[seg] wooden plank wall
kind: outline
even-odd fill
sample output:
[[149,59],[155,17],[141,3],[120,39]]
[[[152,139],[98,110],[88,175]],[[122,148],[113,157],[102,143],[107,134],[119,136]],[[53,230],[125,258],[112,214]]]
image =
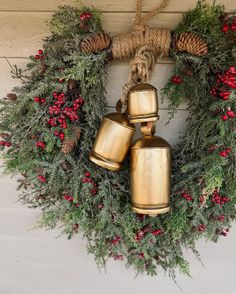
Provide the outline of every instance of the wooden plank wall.
[[[108,275],[98,273],[92,257],[86,255],[86,242],[80,239],[68,241],[63,238],[55,239],[59,231],[49,232],[30,230],[39,212],[30,210],[17,203],[16,180],[5,176],[0,178],[0,294],[52,294],[93,293],[95,289],[98,294],[127,292],[143,293],[143,290],[152,291],[158,288],[164,293],[179,293],[179,290],[162,275],[157,279],[142,277],[132,281],[133,275],[131,271],[126,272],[120,264],[110,262]],[[5,57],[12,63],[24,67],[27,62],[28,56],[35,53],[42,45],[42,39],[50,33],[46,22],[59,5],[75,3],[69,0],[0,0],[0,97],[4,96],[17,82],[11,78],[10,69]],[[228,268],[236,262],[236,256],[232,245],[236,238],[235,233],[220,247],[200,243],[200,249],[203,256],[211,265],[207,264],[207,272],[190,256],[193,267],[194,282],[181,278],[183,290],[193,293],[222,293],[233,294],[234,290],[232,286],[235,281],[233,270],[224,276],[224,286],[218,278],[225,272],[221,268]],[[103,18],[104,28],[113,35],[128,31],[131,27],[135,12],[135,1],[115,0],[86,0],[84,4],[93,5],[103,11]],[[181,105],[175,119],[166,127],[168,99],[160,107],[160,113],[161,119],[158,125],[158,134],[173,144],[178,140],[179,132],[184,131],[187,114],[185,102]],[[156,26],[174,28],[182,16],[182,13],[194,7],[197,1],[193,0],[170,0],[169,6],[150,22],[152,26]],[[109,110],[113,110],[116,100],[120,97],[122,86],[126,82],[129,72],[129,64],[122,62],[113,62],[110,69],[107,95]],[[173,67],[173,60],[167,59],[158,61],[155,73],[151,82],[160,91],[170,74]],[[236,9],[236,0],[208,0],[212,5],[213,2],[225,4],[227,11],[231,12]],[[142,11],[146,12],[157,5],[160,0],[146,0]],[[211,257],[215,254],[220,262],[219,264]]]

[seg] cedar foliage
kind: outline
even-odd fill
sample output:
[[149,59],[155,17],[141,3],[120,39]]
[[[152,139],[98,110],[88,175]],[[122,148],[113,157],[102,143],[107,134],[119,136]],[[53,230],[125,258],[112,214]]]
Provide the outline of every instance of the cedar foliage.
[[[235,90],[231,90],[229,100],[225,101],[211,97],[210,91],[216,80],[216,75],[235,63],[235,44],[231,34],[225,34],[221,31],[223,12],[222,6],[211,7],[200,1],[195,9],[185,14],[183,19],[174,32],[174,37],[182,32],[191,32],[202,36],[208,44],[209,52],[205,57],[194,57],[186,53],[172,50],[172,55],[176,62],[173,75],[182,76],[182,83],[174,84],[170,79],[162,92],[170,98],[169,112],[172,119],[182,99],[188,99],[190,115],[187,124],[187,130],[173,151],[172,192],[171,203],[173,212],[153,218],[135,214],[131,212],[129,189],[129,171],[127,163],[119,173],[105,170],[88,161],[88,157],[100,122],[106,111],[105,88],[108,68],[105,51],[94,54],[87,54],[80,51],[79,44],[83,37],[102,32],[100,13],[93,9],[85,7],[78,9],[68,6],[63,6],[54,14],[50,23],[52,35],[44,41],[44,60],[38,60],[32,56],[25,72],[13,65],[12,72],[14,77],[22,80],[22,86],[13,90],[17,96],[16,100],[2,99],[0,103],[0,131],[9,144],[0,146],[6,166],[6,174],[23,174],[18,184],[22,191],[20,198],[22,202],[30,207],[42,209],[42,215],[38,225],[50,229],[63,224],[63,232],[70,238],[79,231],[88,239],[88,252],[94,255],[98,265],[104,266],[109,256],[119,261],[126,257],[127,265],[131,265],[140,273],[156,274],[156,266],[162,267],[174,279],[176,268],[185,274],[189,274],[189,266],[183,255],[183,248],[190,248],[198,256],[195,246],[198,239],[203,237],[215,241],[230,227],[231,221],[235,219],[236,186],[235,179],[235,140],[233,119],[224,122],[214,112],[216,108],[236,110]],[[64,93],[66,97],[66,105],[70,106],[76,97],[83,96],[84,104],[77,111],[79,119],[74,122],[67,121],[68,128],[64,130],[65,140],[70,139],[75,127],[80,128],[80,139],[68,155],[60,151],[63,143],[54,134],[60,126],[49,126],[47,122],[50,117],[48,110],[54,100],[52,92]],[[220,205],[212,202],[213,193],[216,188],[220,194],[230,197],[230,201]],[[230,147],[232,151],[227,158],[219,157],[219,151],[222,146]],[[93,16],[81,25],[80,15],[86,11]],[[47,101],[43,104],[35,103],[34,97],[44,97]],[[39,141],[45,143],[45,149],[38,149],[34,144]],[[188,202],[183,196],[183,190],[192,197]],[[211,145],[215,145],[213,152],[208,150]],[[39,181],[38,176],[44,177],[45,181]],[[204,193],[204,203],[199,201]],[[220,215],[224,215],[224,219],[219,221]]]

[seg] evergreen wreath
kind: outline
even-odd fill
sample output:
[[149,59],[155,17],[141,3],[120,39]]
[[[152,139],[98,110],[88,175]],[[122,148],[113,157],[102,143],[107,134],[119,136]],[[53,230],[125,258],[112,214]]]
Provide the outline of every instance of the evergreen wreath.
[[[20,174],[19,186],[22,190],[20,201],[32,208],[41,208],[42,216],[39,221],[39,226],[51,229],[63,223],[63,231],[69,238],[81,231],[88,241],[88,252],[94,254],[98,266],[104,266],[109,257],[118,260],[126,259],[127,265],[131,265],[140,273],[156,274],[156,267],[161,266],[174,279],[176,268],[185,274],[189,274],[189,265],[183,254],[183,248],[189,248],[199,257],[196,247],[196,241],[202,237],[216,242],[220,236],[226,236],[236,215],[235,125],[236,109],[236,17],[225,14],[222,6],[209,6],[203,1],[199,1],[195,9],[185,14],[182,21],[172,33],[173,45],[170,53],[175,61],[174,73],[163,90],[163,96],[170,98],[169,113],[172,120],[182,99],[188,99],[189,117],[187,121],[187,130],[173,150],[171,213],[152,217],[132,213],[130,207],[129,182],[129,169],[127,163],[121,172],[111,172],[91,163],[88,158],[99,124],[106,111],[106,101],[105,96],[108,65],[107,59],[109,49],[93,53],[80,52],[80,43],[83,38],[103,31],[99,12],[93,8],[84,7],[80,9],[69,6],[63,6],[54,14],[50,23],[52,35],[45,40],[43,48],[35,56],[31,56],[26,71],[12,65],[12,76],[21,80],[23,84],[0,101],[0,144],[7,174]],[[191,45],[191,34],[177,38],[182,31],[199,35],[207,42],[209,53],[204,56],[194,56],[181,50]]]

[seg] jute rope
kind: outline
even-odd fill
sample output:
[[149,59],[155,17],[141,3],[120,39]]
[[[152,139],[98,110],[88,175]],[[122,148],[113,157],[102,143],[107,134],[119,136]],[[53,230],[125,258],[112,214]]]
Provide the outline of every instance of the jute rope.
[[146,82],[149,80],[154,69],[155,63],[155,56],[152,51],[151,48],[147,48],[147,46],[144,46],[139,49],[136,53],[136,54],[134,58],[131,62],[131,71],[128,80],[128,82],[124,85],[123,90],[123,94],[120,100],[123,106],[127,105],[126,104],[127,97],[130,90],[136,85],[141,82]]
[[134,23],[136,25],[145,25],[149,20],[155,16],[168,5],[169,1],[170,0],[163,0],[161,4],[156,8],[150,11],[143,17],[141,16],[142,8],[142,0],[137,0],[136,11],[136,15]]
[[141,14],[142,8],[142,0],[137,0],[136,15],[134,22],[133,31],[117,37],[113,38],[112,53],[114,59],[123,59],[134,56],[134,58],[131,62],[131,70],[128,81],[123,88],[123,94],[117,104],[117,110],[120,111],[122,105],[126,107],[127,96],[132,87],[141,82],[147,82],[150,78],[155,66],[156,57],[168,56],[170,44],[171,42],[170,29],[151,29],[145,25],[151,18],[158,14],[158,12],[167,6],[169,0],[163,0],[159,6],[153,10],[148,12],[143,18]]

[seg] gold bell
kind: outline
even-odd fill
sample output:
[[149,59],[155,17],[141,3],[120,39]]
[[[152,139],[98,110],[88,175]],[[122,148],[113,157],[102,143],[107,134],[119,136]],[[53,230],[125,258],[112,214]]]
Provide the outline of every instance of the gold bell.
[[170,211],[169,201],[170,197],[170,181],[171,169],[170,164],[171,160],[170,145],[163,139],[153,135],[155,131],[155,127],[150,128],[148,125],[143,123],[141,129],[143,137],[138,139],[131,147],[131,186],[132,208],[133,212],[155,216]]
[[117,113],[111,113],[105,116],[102,122],[97,135],[96,140],[93,146],[92,151],[89,157],[90,160],[98,165],[110,170],[117,171],[120,169],[123,161],[128,152],[130,146],[132,142],[135,131],[135,126],[129,122],[128,118],[126,114],[115,112]]
[[158,104],[157,89],[153,86],[147,83],[142,83],[135,86],[129,91],[128,98],[128,111],[130,118],[130,122],[134,123],[141,122],[154,121],[158,119]]

